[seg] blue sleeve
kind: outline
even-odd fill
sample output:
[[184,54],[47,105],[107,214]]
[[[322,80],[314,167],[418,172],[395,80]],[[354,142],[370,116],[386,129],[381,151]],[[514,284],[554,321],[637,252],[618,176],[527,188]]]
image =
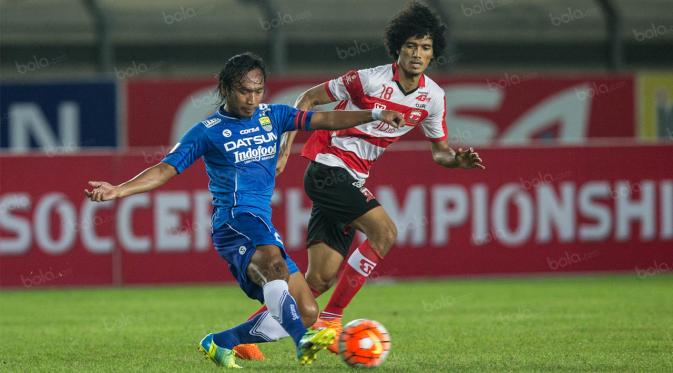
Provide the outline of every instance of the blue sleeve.
[[206,132],[206,127],[200,122],[199,122],[183,135],[181,139],[164,158],[162,162],[172,165],[176,169],[178,173],[181,173],[203,155],[204,155],[208,148],[209,144],[208,138]]
[[271,111],[275,117],[274,119],[278,122],[281,130],[281,133],[298,130],[311,131],[310,124],[313,112],[302,111],[287,105],[275,104],[271,106]]

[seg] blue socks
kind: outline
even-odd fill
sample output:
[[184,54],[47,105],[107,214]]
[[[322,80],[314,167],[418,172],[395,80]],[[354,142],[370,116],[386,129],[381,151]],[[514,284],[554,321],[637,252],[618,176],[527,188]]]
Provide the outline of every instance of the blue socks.
[[219,333],[214,334],[213,340],[217,346],[230,349],[240,344],[249,343],[260,343],[270,341],[270,339],[266,339],[263,334],[252,333],[255,329],[255,325],[260,324],[265,316],[264,313],[258,315],[247,321],[235,327]]
[[274,280],[265,284],[263,288],[265,302],[269,313],[283,328],[293,339],[297,346],[300,340],[307,331],[302,322],[300,314],[296,302],[289,292],[287,283],[283,280]]
[[307,330],[303,324],[296,302],[289,292],[287,282],[280,280],[275,280],[267,283],[263,288],[265,303],[268,310],[235,327],[213,335],[213,340],[217,346],[230,349],[240,344],[253,343],[260,343],[278,340],[290,335],[297,346]]

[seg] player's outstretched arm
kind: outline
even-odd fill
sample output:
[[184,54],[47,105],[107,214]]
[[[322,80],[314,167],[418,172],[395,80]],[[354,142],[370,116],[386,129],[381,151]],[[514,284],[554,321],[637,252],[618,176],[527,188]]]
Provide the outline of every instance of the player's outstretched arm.
[[331,111],[313,112],[310,127],[315,130],[319,129],[328,130],[336,130],[350,128],[365,123],[377,120],[384,122],[396,128],[406,125],[403,115],[399,112],[388,110],[375,109],[373,110],[336,111]]
[[433,159],[439,165],[450,168],[462,168],[469,169],[476,168],[483,169],[487,168],[483,164],[483,162],[476,151],[472,148],[465,150],[459,147],[458,151],[454,151],[450,146],[446,140],[444,141],[436,142],[431,144],[431,147]]
[[326,83],[322,83],[311,88],[303,92],[297,99],[295,103],[295,107],[301,110],[306,111],[310,110],[317,105],[321,105],[336,101],[329,97],[325,88]]
[[152,190],[162,185],[178,173],[173,166],[166,163],[161,162],[156,165],[148,168],[133,178],[119,185],[114,186],[107,182],[101,181],[88,181],[93,190],[84,190],[86,196],[91,200],[97,202],[112,200]]
[[[303,92],[297,99],[294,106],[300,110],[304,111],[308,111],[312,109],[316,106],[326,104],[334,101],[327,93],[325,89],[325,83],[322,83],[311,88]],[[290,154],[292,145],[296,136],[296,131],[292,131],[284,134],[281,141],[279,156],[276,166],[276,176],[283,172],[286,166],[288,158]]]

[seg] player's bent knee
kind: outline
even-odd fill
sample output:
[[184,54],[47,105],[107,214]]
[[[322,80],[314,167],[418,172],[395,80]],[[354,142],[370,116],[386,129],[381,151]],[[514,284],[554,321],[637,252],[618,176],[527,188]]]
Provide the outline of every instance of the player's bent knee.
[[376,234],[372,235],[374,237],[368,237],[370,243],[373,249],[377,251],[381,256],[385,256],[395,243],[397,238],[397,227],[391,222],[384,225],[379,229],[377,230]]
[[386,232],[386,244],[387,242],[389,248],[393,246],[396,241],[398,234],[398,233],[397,229],[394,223],[390,222],[387,227]]
[[334,278],[326,279],[322,276],[320,274],[308,271],[306,275],[306,280],[310,288],[314,290],[319,292],[320,294],[324,293],[329,290],[333,283],[335,279]]

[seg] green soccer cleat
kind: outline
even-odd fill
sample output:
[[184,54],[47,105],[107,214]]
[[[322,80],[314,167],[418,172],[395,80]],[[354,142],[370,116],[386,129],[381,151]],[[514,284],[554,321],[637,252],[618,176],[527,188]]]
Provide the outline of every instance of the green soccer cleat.
[[227,368],[243,368],[235,363],[235,354],[232,350],[220,347],[215,344],[213,340],[213,334],[209,334],[200,341],[199,350],[207,357],[205,358],[212,360],[216,365],[221,366]]
[[336,336],[336,332],[332,329],[309,329],[301,339],[297,347],[297,358],[302,365],[310,365],[316,358],[316,354],[321,350],[332,344]]

